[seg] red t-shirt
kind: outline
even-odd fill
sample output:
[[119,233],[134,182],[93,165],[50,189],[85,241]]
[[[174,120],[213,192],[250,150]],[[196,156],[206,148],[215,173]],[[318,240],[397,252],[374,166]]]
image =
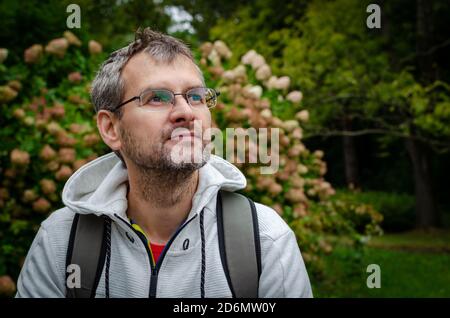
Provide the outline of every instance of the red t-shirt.
[[165,246],[166,245],[159,245],[151,243],[150,242],[150,246],[155,262],[157,262],[159,258],[159,257],[163,250]]
[[[155,265],[159,258],[159,257],[163,250],[165,246],[166,245],[162,245],[154,244],[150,242],[149,247],[151,251]],[[130,217],[129,219],[131,224],[133,228],[143,234],[147,241],[148,242],[147,236],[145,233],[138,224],[134,222]]]

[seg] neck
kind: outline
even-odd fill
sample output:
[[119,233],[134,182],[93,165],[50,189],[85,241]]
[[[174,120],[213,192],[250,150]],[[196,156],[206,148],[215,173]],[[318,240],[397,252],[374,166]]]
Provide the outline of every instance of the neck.
[[127,215],[143,229],[152,243],[159,244],[166,244],[175,231],[186,219],[191,209],[193,196],[196,190],[198,181],[198,170],[193,171],[175,170],[170,171],[153,169],[140,169],[128,167],[129,181],[128,206]]

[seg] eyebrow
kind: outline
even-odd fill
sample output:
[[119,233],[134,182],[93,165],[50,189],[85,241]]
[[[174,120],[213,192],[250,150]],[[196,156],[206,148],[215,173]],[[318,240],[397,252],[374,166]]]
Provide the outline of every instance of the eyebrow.
[[[141,93],[148,90],[155,89],[162,89],[167,90],[173,92],[173,91],[170,89],[166,87],[162,86],[148,86],[144,88],[139,92]],[[205,84],[201,83],[197,85],[190,85],[182,90],[182,92],[185,92],[191,89],[195,88],[204,87],[204,85]],[[178,92],[174,92],[175,93],[177,93]]]

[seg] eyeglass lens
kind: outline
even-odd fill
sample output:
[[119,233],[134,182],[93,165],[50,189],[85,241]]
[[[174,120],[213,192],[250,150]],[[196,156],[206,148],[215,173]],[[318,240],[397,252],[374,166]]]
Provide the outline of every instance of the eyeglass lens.
[[[140,98],[141,106],[146,106],[159,107],[166,106],[170,104],[174,104],[175,96],[171,91],[160,89],[156,89],[154,90],[149,90],[141,94]],[[216,99],[216,94],[212,89],[204,88],[195,88],[188,91],[184,94],[187,98],[188,102],[191,106],[200,106],[205,105],[208,107],[214,107]]]

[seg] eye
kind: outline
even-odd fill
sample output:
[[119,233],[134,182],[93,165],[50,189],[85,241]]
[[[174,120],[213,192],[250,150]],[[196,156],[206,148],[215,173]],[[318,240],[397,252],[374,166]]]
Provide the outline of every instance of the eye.
[[198,88],[200,89],[195,89],[189,92],[188,93],[188,97],[191,103],[195,104],[196,105],[202,104],[206,101],[204,101],[205,97],[205,93],[204,89],[202,89]]
[[193,101],[200,101],[202,100],[202,96],[198,94],[193,94],[190,96]]
[[172,101],[172,97],[170,93],[171,92],[159,91],[149,91],[148,93],[143,96],[143,104],[146,105],[158,105],[170,103]]
[[162,102],[167,103],[171,101],[171,94],[167,92],[156,92],[153,98],[151,99],[157,102]]

